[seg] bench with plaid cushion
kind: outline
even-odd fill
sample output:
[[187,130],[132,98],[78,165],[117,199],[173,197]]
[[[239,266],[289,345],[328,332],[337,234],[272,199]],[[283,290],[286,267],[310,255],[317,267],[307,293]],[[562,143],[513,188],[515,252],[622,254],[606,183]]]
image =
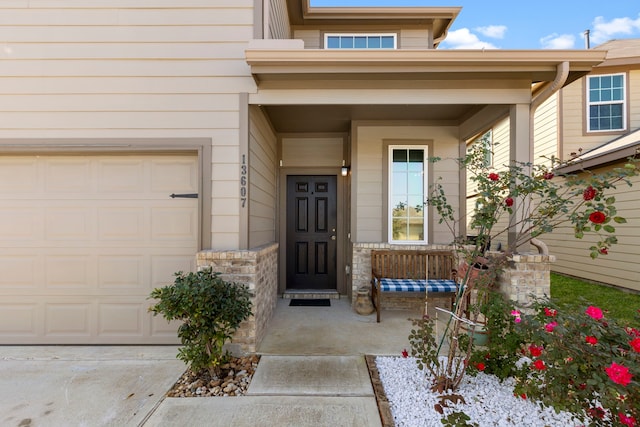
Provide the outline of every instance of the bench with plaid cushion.
[[405,292],[409,295],[422,296],[443,296],[451,299],[453,306],[458,289],[455,257],[453,251],[435,250],[373,250],[371,254],[372,274],[372,299],[377,313],[377,322],[380,322],[380,311],[382,303],[382,294],[390,292]]

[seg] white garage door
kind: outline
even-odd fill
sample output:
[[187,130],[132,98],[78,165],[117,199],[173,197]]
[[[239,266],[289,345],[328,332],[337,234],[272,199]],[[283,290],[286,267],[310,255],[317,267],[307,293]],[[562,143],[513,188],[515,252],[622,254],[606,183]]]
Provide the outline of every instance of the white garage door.
[[50,155],[0,156],[0,344],[148,344],[176,343],[176,324],[169,325],[161,316],[154,317],[147,311],[152,302],[147,298],[152,289],[172,283],[175,271],[193,271],[198,247],[198,200],[194,198],[169,198],[172,193],[198,193],[197,157],[190,155]]

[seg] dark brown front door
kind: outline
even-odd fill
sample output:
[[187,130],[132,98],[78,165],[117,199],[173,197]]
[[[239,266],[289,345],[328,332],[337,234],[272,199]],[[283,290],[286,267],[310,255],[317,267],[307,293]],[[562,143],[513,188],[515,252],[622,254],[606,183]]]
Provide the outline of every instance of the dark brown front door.
[[287,176],[287,289],[336,289],[336,240],[337,210],[336,203],[337,195],[336,176],[296,176]]

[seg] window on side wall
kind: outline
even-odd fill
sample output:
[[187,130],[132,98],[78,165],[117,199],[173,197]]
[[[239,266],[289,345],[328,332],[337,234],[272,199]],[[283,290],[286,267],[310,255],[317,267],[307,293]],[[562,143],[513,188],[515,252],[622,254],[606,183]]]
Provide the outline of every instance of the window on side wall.
[[425,204],[426,196],[425,191],[427,187],[427,167],[428,153],[427,146],[389,146],[389,192],[388,196],[389,204],[389,243],[427,243],[427,210]]
[[490,129],[472,141],[467,147],[467,153],[469,153],[471,149],[478,148],[482,147],[484,155],[482,160],[483,162],[482,166],[487,167],[491,167],[493,163],[493,145],[492,130]]
[[329,33],[324,35],[324,43],[325,49],[396,49],[397,47],[396,34],[331,34]]
[[602,75],[588,76],[587,81],[587,128],[588,132],[598,132],[621,131],[626,130],[626,91],[625,87],[626,83],[625,74],[612,74],[610,75]]

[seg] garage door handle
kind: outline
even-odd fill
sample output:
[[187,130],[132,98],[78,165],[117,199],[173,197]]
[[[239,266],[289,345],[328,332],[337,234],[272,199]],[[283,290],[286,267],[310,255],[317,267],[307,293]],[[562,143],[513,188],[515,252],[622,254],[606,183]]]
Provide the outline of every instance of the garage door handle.
[[170,195],[171,198],[198,198],[198,194],[196,193],[179,194],[175,194],[175,193]]

